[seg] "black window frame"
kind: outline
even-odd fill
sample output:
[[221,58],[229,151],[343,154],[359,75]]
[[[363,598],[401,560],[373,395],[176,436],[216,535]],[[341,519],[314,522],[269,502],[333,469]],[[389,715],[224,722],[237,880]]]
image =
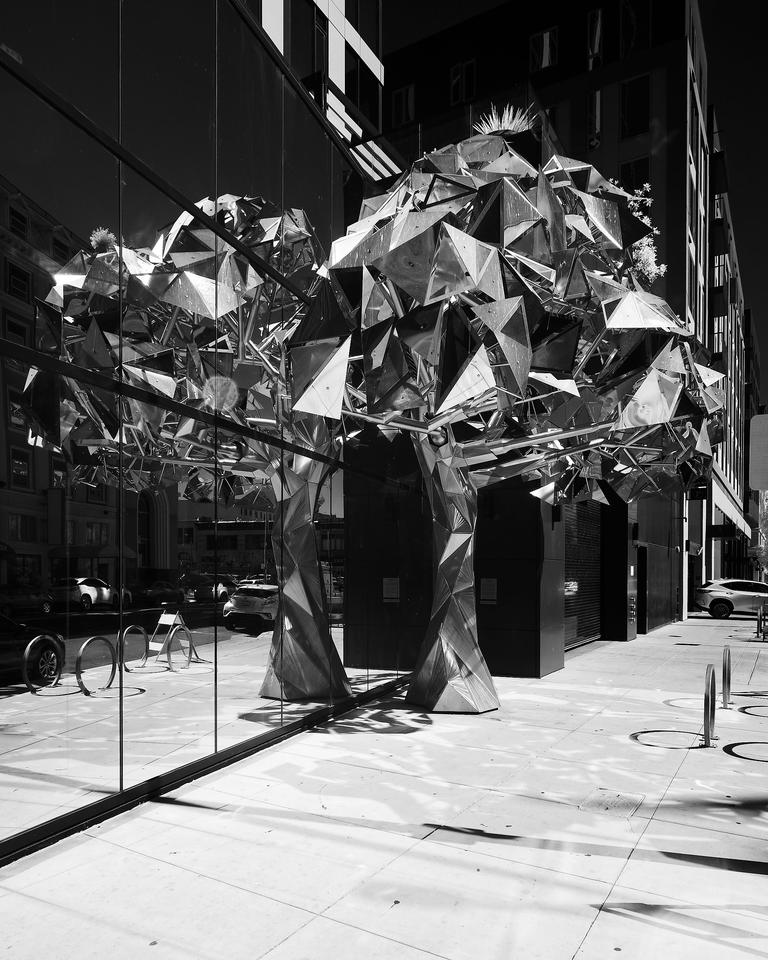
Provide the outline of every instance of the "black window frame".
[[[529,72],[534,74],[558,65],[559,60],[559,28],[555,25],[533,33],[529,37]],[[545,45],[543,41],[543,37],[550,37],[550,59],[548,63],[543,62]],[[535,44],[540,39],[542,40],[541,49],[537,50]]]
[[[31,303],[33,291],[33,278],[31,272],[26,270],[10,259],[6,259],[5,272],[5,292],[11,297],[27,304]],[[24,277],[26,289],[26,296],[20,296],[18,291],[13,289],[14,281],[14,274],[19,282]]]
[[[651,112],[651,102],[652,90],[650,74],[644,73],[628,79],[622,82],[620,88],[620,139],[625,140],[648,134],[650,130]],[[646,86],[646,119],[644,124],[629,124],[630,114],[640,102],[640,97],[636,101],[630,99],[641,82]]]
[[[29,491],[34,489],[33,466],[33,460],[30,449],[25,449],[15,446],[9,446],[9,482],[12,489]],[[20,484],[15,481],[14,476],[13,462],[16,454],[26,461],[27,467],[27,478],[28,482],[25,484]]]
[[8,225],[11,233],[24,239],[28,238],[30,225],[28,215],[23,211],[11,204],[10,203],[8,215]]

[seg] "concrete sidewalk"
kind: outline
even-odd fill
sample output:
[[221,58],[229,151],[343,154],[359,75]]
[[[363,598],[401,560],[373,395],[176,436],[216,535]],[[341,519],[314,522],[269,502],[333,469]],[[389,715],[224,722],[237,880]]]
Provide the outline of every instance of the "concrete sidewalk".
[[[753,620],[714,621],[698,617],[624,644],[597,643],[571,654],[564,670],[543,680],[499,679],[502,710],[478,717],[422,714],[397,699],[355,711],[342,720],[289,741],[0,870],[0,913],[6,957],[150,957],[409,960],[433,957],[467,960],[641,957],[716,959],[768,956],[768,645],[756,640]],[[719,684],[722,646],[733,651],[733,709],[717,710],[717,748],[699,749],[706,663],[716,664]]]

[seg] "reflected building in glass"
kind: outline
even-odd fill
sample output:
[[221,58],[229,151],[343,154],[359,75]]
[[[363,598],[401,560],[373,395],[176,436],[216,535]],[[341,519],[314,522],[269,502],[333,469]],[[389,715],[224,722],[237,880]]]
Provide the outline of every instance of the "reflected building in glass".
[[[401,169],[380,144],[380,3],[247,3],[237,0],[155,4],[139,0],[81,10],[41,0],[3,13],[0,85],[7,137],[0,162],[0,486],[0,664],[4,723],[0,736],[0,859],[9,859],[89,818],[104,815],[280,736],[327,716],[337,697],[358,698],[398,680],[398,671],[351,659],[344,639],[345,549],[342,471],[319,471],[311,529],[325,609],[314,668],[322,682],[299,699],[282,688],[283,638],[274,634],[285,558],[274,554],[271,529],[282,521],[280,500],[223,480],[235,455],[259,436],[262,467],[278,478],[297,468],[288,438],[256,408],[233,418],[225,395],[204,384],[241,367],[244,391],[261,360],[226,328],[220,267],[235,239],[220,207],[207,224],[193,221],[203,198],[253,197],[266,235],[283,211],[305,211],[318,244],[316,260],[357,213],[364,193]],[[155,245],[187,214],[162,270],[185,270],[207,248],[210,262],[197,273],[199,287],[156,300],[141,269],[125,273],[118,250],[156,266],[164,258]],[[315,274],[286,280],[286,263],[255,245],[240,253],[244,285],[272,284],[273,309],[287,309]],[[169,439],[185,422],[194,442],[186,447]],[[334,689],[322,679],[336,668],[345,676]],[[31,736],[13,737],[12,724],[27,724]],[[72,49],[90,51],[72,61]]]

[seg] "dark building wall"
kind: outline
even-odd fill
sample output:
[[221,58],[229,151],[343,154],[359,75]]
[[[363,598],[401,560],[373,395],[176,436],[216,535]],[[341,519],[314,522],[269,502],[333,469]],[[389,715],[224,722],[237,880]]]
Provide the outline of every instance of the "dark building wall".
[[[382,479],[347,470],[344,475],[345,548],[344,633],[344,662],[346,666],[406,670],[412,669],[429,621],[432,597],[432,519],[428,501],[422,493],[417,464],[410,440],[404,436],[391,442],[379,436],[353,449],[351,445],[346,448],[345,461],[350,467],[368,471]],[[396,587],[399,598],[391,599]]]
[[[680,498],[658,495],[641,499],[637,504],[638,522],[638,541],[645,554],[645,575],[638,578],[638,593],[644,593],[644,604],[646,619],[646,629],[650,630],[676,619],[679,606],[680,564]],[[639,596],[639,605],[643,604]]]
[[[477,614],[480,646],[492,673],[497,675],[541,677],[561,668],[564,661],[564,600],[563,587],[564,553],[563,525],[552,507],[534,497],[519,483],[510,482],[483,489],[480,494],[475,569],[478,592]],[[497,579],[497,602],[493,604],[482,603],[480,587],[482,579]]]

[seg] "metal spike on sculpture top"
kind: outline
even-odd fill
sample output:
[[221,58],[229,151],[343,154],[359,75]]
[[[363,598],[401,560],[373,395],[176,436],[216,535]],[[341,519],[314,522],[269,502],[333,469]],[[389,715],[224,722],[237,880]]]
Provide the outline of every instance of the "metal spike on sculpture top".
[[431,618],[406,699],[433,711],[481,712],[498,706],[496,691],[478,645],[472,556],[478,487],[513,477],[530,479],[533,495],[553,504],[565,498],[607,501],[607,494],[627,501],[671,483],[689,483],[711,467],[711,444],[722,432],[715,414],[722,407],[721,373],[707,367],[708,355],[693,343],[692,333],[663,300],[642,288],[632,246],[649,233],[649,226],[632,214],[632,197],[602,177],[591,165],[553,154],[542,168],[535,165],[542,146],[532,132],[497,129],[426,154],[384,194],[364,200],[360,218],[332,248],[328,272],[346,289],[361,289],[359,313],[362,358],[349,366],[343,413],[346,422],[375,422],[387,437],[397,430],[411,433],[434,516],[435,576]]
[[[37,345],[44,350],[147,391],[146,400],[31,370],[25,394],[32,442],[53,445],[79,464],[77,478],[145,489],[174,482],[182,496],[280,504],[272,535],[283,595],[262,693],[292,699],[340,697],[351,689],[331,639],[312,526],[320,485],[338,460],[339,444],[370,422],[384,434],[410,433],[433,509],[436,570],[433,609],[407,698],[431,710],[482,712],[499,704],[478,644],[472,559],[478,488],[513,477],[525,477],[542,500],[634,498],[677,482],[687,484],[711,467],[711,443],[719,440],[720,379],[687,327],[663,300],[642,288],[632,252],[649,228],[632,214],[629,196],[590,166],[555,154],[539,168],[540,144],[531,133],[500,129],[433,151],[418,162],[384,194],[364,201],[360,219],[333,245],[328,263],[303,212],[277,210],[259,198],[225,196],[198,204],[256,256],[248,259],[185,212],[152,249],[131,249],[107,234],[64,267],[38,316]],[[194,411],[210,409],[265,438],[208,426]],[[185,415],[151,404],[152,394],[186,403]],[[265,259],[290,281],[290,289],[258,271]],[[287,456],[277,449],[285,440],[294,445]]]

